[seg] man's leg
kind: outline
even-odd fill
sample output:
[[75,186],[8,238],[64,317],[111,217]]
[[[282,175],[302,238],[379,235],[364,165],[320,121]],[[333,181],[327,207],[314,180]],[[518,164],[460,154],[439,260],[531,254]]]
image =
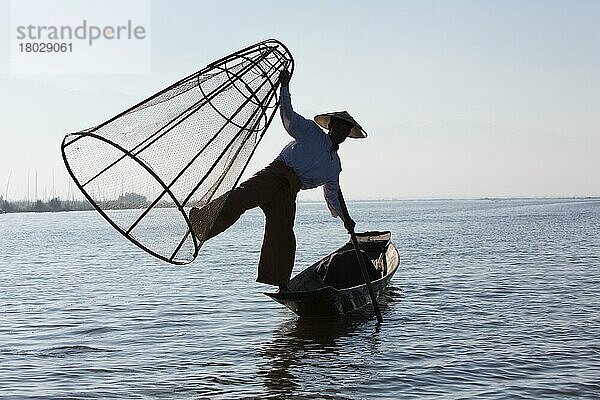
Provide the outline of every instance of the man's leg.
[[238,187],[229,192],[224,204],[209,232],[207,240],[223,232],[237,221],[244,212],[253,208],[257,207],[265,201],[265,197],[274,190],[269,187],[269,181],[263,177],[255,176],[243,183]]
[[267,167],[228,193],[213,200],[208,204],[199,209],[194,207],[190,212],[190,219],[195,234],[199,240],[204,241],[209,239],[221,233],[236,222],[243,213],[248,210],[269,202],[279,187],[279,181],[276,176],[268,172],[268,167]]
[[296,243],[293,229],[296,209],[296,193],[292,193],[287,185],[274,195],[273,199],[267,204],[261,207],[265,213],[266,217],[265,231],[259,264],[257,281],[259,282],[278,286],[282,288],[287,287],[292,271],[295,257]]

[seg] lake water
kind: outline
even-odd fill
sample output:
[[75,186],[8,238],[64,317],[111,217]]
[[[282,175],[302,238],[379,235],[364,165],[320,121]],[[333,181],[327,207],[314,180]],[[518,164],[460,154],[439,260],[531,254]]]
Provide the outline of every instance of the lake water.
[[[154,259],[121,237],[95,212],[0,215],[0,398],[221,399],[283,399],[536,398],[600,398],[600,200],[545,200],[353,202],[348,205],[359,230],[391,230],[401,257],[401,265],[382,303],[384,324],[377,328],[371,309],[338,319],[304,320],[261,294],[271,288],[255,282],[263,225],[262,213],[250,212],[224,234],[205,244],[195,262],[187,266],[173,266]],[[296,273],[348,240],[340,221],[330,217],[324,204],[301,203],[298,207]]]

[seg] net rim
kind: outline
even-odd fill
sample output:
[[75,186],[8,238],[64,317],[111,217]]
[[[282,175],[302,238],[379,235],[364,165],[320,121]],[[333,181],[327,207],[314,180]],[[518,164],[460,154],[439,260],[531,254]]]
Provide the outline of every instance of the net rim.
[[[165,262],[176,265],[184,265],[189,264],[194,261],[198,254],[200,246],[196,237],[193,232],[190,220],[180,202],[160,177],[147,165],[141,160],[119,145],[99,135],[93,133],[96,129],[89,131],[69,133],[64,138],[61,145],[61,154],[67,170],[76,185],[90,203],[111,226],[130,241],[143,250]],[[174,257],[169,258],[156,252],[149,247],[144,245],[134,237],[115,223],[97,203],[97,202],[82,185],[72,169],[66,154],[66,148],[84,137],[88,137],[99,140],[112,146],[121,152],[124,156],[129,158],[134,161],[147,171],[160,185],[173,201],[177,209],[182,216],[188,228],[188,232],[174,253],[177,254],[183,244],[187,240],[187,236],[191,236],[194,246],[194,251],[190,260],[182,261]],[[158,197],[158,199],[162,198],[164,194]],[[72,139],[67,143],[67,139]]]

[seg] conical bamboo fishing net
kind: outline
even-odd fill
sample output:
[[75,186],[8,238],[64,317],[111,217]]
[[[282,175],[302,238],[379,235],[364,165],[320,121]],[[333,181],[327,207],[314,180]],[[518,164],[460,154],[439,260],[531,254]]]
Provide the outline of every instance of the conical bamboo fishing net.
[[62,155],[68,171],[84,195],[111,225],[131,241],[154,256],[174,264],[190,263],[197,255],[203,240],[190,233],[191,227],[188,214],[190,207],[204,206],[214,199],[210,206],[210,220],[204,222],[208,230],[218,214],[229,191],[234,188],[274,116],[279,104],[277,93],[279,71],[285,69],[293,71],[293,57],[281,42],[267,40],[234,53],[179,81],[120,114],[95,127],[67,135],[62,142]]

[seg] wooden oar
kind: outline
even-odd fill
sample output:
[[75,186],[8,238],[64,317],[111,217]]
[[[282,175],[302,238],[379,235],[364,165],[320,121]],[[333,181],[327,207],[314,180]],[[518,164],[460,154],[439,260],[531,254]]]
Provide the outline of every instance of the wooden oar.
[[[351,235],[351,239],[354,245],[355,250],[362,273],[364,279],[367,287],[378,322],[382,324],[383,320],[382,315],[377,301],[365,263],[361,253],[356,235],[353,227],[347,232]],[[350,219],[350,217],[341,189],[338,192],[340,204],[344,213],[344,219],[346,220]]]

